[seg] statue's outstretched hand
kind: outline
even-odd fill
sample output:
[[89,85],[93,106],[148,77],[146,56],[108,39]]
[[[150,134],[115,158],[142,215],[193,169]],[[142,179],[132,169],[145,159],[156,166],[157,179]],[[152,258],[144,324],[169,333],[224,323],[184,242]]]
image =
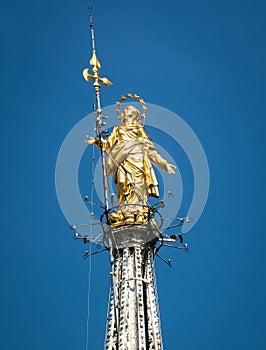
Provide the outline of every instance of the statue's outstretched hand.
[[166,169],[169,174],[175,174],[175,170],[173,170],[177,167],[176,166],[171,164],[167,164]]
[[84,141],[84,142],[90,145],[94,144],[96,141],[96,139],[88,135],[86,135],[86,138],[89,139]]

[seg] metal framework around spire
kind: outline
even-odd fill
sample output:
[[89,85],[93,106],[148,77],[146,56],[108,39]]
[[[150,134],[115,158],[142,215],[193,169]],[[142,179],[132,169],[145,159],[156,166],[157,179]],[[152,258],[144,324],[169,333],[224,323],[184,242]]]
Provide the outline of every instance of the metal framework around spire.
[[[103,226],[104,233],[95,238],[80,235],[76,232],[73,238],[76,240],[81,240],[85,243],[93,243],[98,244],[98,250],[91,252],[86,251],[84,255],[85,260],[88,256],[100,253],[107,250],[110,254],[110,283],[109,300],[104,348],[107,350],[163,350],[162,332],[161,328],[155,269],[155,256],[159,258],[169,266],[171,266],[171,261],[165,259],[158,254],[162,247],[168,247],[188,251],[188,245],[183,242],[183,238],[181,234],[173,234],[169,236],[159,231],[155,232],[149,224],[145,227],[135,224],[114,228]],[[191,218],[178,218],[174,227],[182,226],[185,221],[189,222]],[[71,226],[74,231],[78,230],[78,224]],[[147,234],[150,238],[147,243]],[[105,247],[102,249],[99,243]]]

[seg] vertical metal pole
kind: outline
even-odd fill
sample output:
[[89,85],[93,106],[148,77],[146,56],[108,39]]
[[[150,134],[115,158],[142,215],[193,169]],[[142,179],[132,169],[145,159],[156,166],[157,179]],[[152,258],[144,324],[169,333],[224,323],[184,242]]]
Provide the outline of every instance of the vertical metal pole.
[[103,145],[102,130],[102,113],[100,99],[100,89],[97,89],[96,92],[97,113],[97,119],[96,124],[97,134],[99,135],[100,145],[101,162],[102,166],[103,176],[103,181],[104,197],[105,211],[107,212],[109,208],[108,197],[108,190],[107,177],[105,159],[104,157],[105,153]]
[[90,5],[89,9],[90,17],[90,27],[92,43],[92,51],[93,57],[92,55],[91,63],[94,67],[93,66],[94,78],[94,83],[96,98],[96,102],[97,108],[96,112],[97,116],[96,121],[96,127],[97,135],[99,136],[100,144],[101,161],[103,174],[104,203],[106,215],[109,208],[108,199],[108,192],[106,167],[104,155],[105,155],[103,144],[103,131],[102,133],[103,120],[100,97],[100,89],[101,87],[99,81],[98,72],[98,68],[100,68],[100,64],[96,56],[94,29],[92,18],[92,8]]

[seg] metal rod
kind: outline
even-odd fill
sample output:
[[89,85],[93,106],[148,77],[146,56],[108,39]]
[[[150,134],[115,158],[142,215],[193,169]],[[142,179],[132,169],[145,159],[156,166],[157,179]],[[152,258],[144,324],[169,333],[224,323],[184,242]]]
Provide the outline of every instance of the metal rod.
[[93,69],[95,76],[94,84],[96,97],[96,131],[99,138],[100,151],[101,155],[101,160],[103,175],[104,202],[105,210],[106,215],[109,209],[108,198],[108,190],[107,177],[106,166],[104,157],[105,153],[103,145],[103,132],[102,128],[103,122],[103,117],[101,108],[100,93],[100,87],[98,75],[98,69],[100,66],[97,60],[96,55],[95,42],[94,29],[92,15],[92,6],[89,6],[90,22],[90,29],[91,33],[93,58],[95,54],[95,59],[93,63],[94,67]]
[[95,46],[94,31],[93,23],[92,18],[92,6],[89,5],[89,9],[90,25],[91,34],[92,42],[92,51],[95,52]]
[[169,266],[172,267],[170,259],[167,260],[165,259],[157,253],[154,254],[157,256],[164,262]]

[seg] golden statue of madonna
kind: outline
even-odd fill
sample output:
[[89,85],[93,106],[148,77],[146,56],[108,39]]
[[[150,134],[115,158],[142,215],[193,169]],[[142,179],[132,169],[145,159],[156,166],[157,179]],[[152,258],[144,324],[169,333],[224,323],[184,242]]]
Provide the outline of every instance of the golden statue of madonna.
[[[169,163],[162,157],[158,154],[152,141],[141,124],[141,116],[139,110],[131,105],[127,105],[119,117],[121,124],[115,126],[109,136],[102,142],[107,155],[106,164],[106,169],[107,177],[114,173],[114,180],[117,190],[118,204],[123,212],[123,219],[120,211],[111,215],[111,222],[121,224],[121,221],[131,222],[134,215],[134,221],[136,221],[136,213],[138,213],[138,222],[143,223],[147,204],[148,197],[159,197],[158,182],[156,178],[152,163],[171,174],[175,173],[175,166]],[[99,139],[87,136],[88,140],[86,141],[89,145],[94,143],[99,147]]]

